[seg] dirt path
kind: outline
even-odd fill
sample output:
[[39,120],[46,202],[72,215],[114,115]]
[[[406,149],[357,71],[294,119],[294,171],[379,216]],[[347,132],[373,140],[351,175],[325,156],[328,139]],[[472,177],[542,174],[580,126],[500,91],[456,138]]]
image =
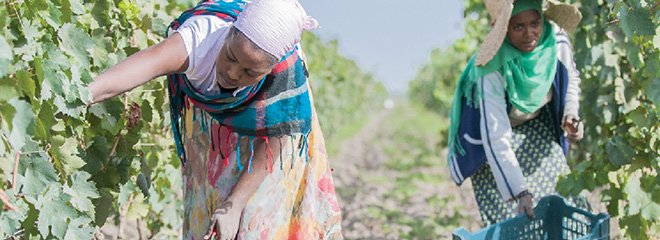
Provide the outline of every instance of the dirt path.
[[[334,176],[342,207],[344,236],[348,239],[447,239],[456,227],[462,226],[472,230],[478,229],[480,222],[470,184],[459,188],[451,181],[445,160],[446,151],[440,151],[438,144],[442,137],[440,132],[441,118],[427,113],[402,106],[375,116],[370,123],[352,138],[343,143],[340,153],[331,158],[331,165],[335,168]],[[413,130],[416,125],[419,129]]]

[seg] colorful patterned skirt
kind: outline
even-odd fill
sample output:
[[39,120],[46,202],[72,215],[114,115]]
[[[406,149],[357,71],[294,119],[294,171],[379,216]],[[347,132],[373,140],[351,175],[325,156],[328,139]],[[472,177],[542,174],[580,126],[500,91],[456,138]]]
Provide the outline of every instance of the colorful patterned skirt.
[[[326,154],[323,136],[314,111],[313,131],[307,136],[309,156],[301,153],[303,136],[290,137],[282,146],[281,158],[276,156],[273,160],[272,171],[265,179],[244,208],[238,232],[237,239],[341,239],[341,214]],[[231,134],[223,127],[212,121],[206,111],[195,107],[187,110],[184,118],[189,129],[194,129],[185,133],[185,149],[187,156],[187,162],[183,168],[184,212],[183,239],[202,239],[209,227],[212,213],[227,197],[241,175],[236,161],[236,134]],[[248,140],[243,138],[240,153],[243,170],[247,172],[250,153]],[[220,150],[224,153],[230,153],[228,166],[221,156]],[[213,146],[220,140],[220,149]]]
[[[513,148],[528,186],[528,190],[533,194],[535,206],[541,197],[557,193],[555,189],[559,176],[570,171],[561,147],[555,140],[552,131],[550,114],[543,110],[538,117],[523,124],[513,128]],[[485,163],[471,178],[475,196],[483,222],[487,226],[517,215],[517,205],[516,201],[504,202],[498,190],[489,165]],[[588,204],[583,197],[568,197],[569,202],[581,208],[588,208]]]

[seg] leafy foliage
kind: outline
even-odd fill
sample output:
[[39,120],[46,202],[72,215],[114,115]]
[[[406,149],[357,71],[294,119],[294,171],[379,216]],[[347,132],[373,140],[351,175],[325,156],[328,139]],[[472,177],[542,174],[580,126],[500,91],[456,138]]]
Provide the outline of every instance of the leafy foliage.
[[575,34],[574,41],[575,59],[582,76],[582,115],[585,121],[585,139],[577,147],[571,159],[576,159],[574,171],[560,181],[558,188],[564,194],[577,193],[585,189],[591,191],[598,187],[605,187],[602,200],[607,204],[610,215],[619,218],[626,235],[635,239],[647,239],[660,234],[659,216],[660,212],[660,186],[657,176],[660,166],[660,152],[657,139],[660,135],[660,126],[658,106],[660,95],[657,91],[660,80],[660,7],[657,1],[634,0],[620,1],[590,1],[580,1],[583,18],[581,25]]
[[[607,204],[609,214],[619,219],[624,234],[635,239],[647,239],[660,233],[659,217],[660,209],[660,183],[657,176],[660,165],[660,152],[659,148],[660,128],[659,113],[657,107],[660,102],[660,25],[660,7],[657,1],[639,0],[611,1],[593,0],[574,1],[584,16],[573,37],[574,58],[582,78],[581,113],[585,126],[585,137],[573,150],[570,162],[573,172],[563,177],[557,185],[561,194],[577,194],[584,190],[592,191],[597,188],[603,188],[602,201]],[[428,64],[420,70],[410,86],[410,96],[412,100],[442,114],[448,114],[455,84],[461,72],[454,66],[465,66],[468,57],[475,52],[476,46],[468,43],[485,37],[488,20],[482,3],[475,0],[467,0],[466,5],[466,36],[447,49],[432,51]]]
[[[0,11],[0,127],[0,186],[9,203],[0,214],[0,237],[20,236],[26,238],[91,239],[96,229],[109,219],[117,224],[120,216],[145,222],[153,238],[175,238],[182,223],[180,162],[176,155],[171,136],[165,82],[161,78],[121,96],[90,107],[83,104],[91,98],[86,87],[96,75],[128,56],[161,40],[169,21],[194,2],[187,0],[158,0],[140,1],[118,0],[64,0],[46,1],[2,0]],[[369,96],[384,96],[383,87],[345,58],[341,57],[334,46],[328,47],[313,35],[306,35],[304,43],[311,46],[309,54],[316,95],[324,128],[331,132],[342,124],[356,118],[371,104]],[[136,125],[129,127],[128,122],[134,111],[141,111],[142,117]]]

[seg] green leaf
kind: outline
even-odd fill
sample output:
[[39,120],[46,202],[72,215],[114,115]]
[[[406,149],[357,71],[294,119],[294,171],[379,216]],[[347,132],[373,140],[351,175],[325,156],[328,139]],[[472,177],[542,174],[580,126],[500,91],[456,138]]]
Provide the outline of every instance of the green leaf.
[[93,182],[88,182],[88,179],[92,176],[86,172],[76,172],[71,178],[72,183],[70,187],[66,185],[63,188],[65,193],[71,196],[71,204],[77,209],[83,212],[91,213],[91,216],[93,216],[94,208],[91,199],[99,198],[100,196]]
[[76,210],[67,204],[69,199],[68,199],[67,195],[62,194],[62,188],[60,184],[56,182],[49,184],[47,193],[38,198],[36,206],[40,211],[37,223],[38,230],[44,239],[50,234],[57,238],[62,239],[68,227],[68,221],[78,217]]
[[122,0],[118,3],[118,7],[120,11],[124,14],[127,19],[132,19],[137,17],[140,12],[140,8],[139,8],[130,1],[128,0]]
[[0,36],[0,78],[1,78],[9,74],[9,68],[11,65],[13,58],[13,53],[12,49],[9,45],[9,44],[3,36]]
[[62,17],[62,12],[56,7],[50,3],[49,2],[48,11],[39,11],[39,16],[43,19],[52,27],[56,30],[60,28],[61,22],[60,18]]
[[24,155],[20,159],[20,168],[25,179],[23,183],[22,192],[27,196],[35,197],[43,192],[43,191],[50,183],[58,181],[58,177],[52,164],[48,161],[47,154],[38,152]]
[[84,14],[86,9],[82,2],[79,0],[68,0],[68,1],[70,4],[72,12],[76,14]]
[[28,6],[33,9],[36,10],[46,10],[48,7],[48,2],[44,0],[34,0],[29,2],[28,1]]
[[110,5],[108,1],[109,0],[97,0],[99,1],[95,1],[94,5],[91,11],[91,13],[94,18],[98,23],[101,26],[107,26],[111,25],[109,14]]
[[42,82],[41,97],[42,100],[46,100],[50,99],[54,95],[59,96],[64,95],[64,89],[66,89],[71,85],[66,75],[58,68],[47,61],[47,65],[44,69],[44,75],[45,81]]
[[16,79],[18,80],[18,84],[21,89],[24,93],[26,95],[32,98],[36,97],[36,89],[35,82],[32,78],[32,75],[33,76],[31,72],[23,71],[18,71],[16,74]]
[[641,68],[643,63],[642,57],[643,57],[639,50],[641,50],[638,45],[630,43],[629,43],[627,44],[626,45],[626,54],[631,64],[636,68]]
[[66,138],[66,139],[61,136],[55,136],[51,143],[56,148],[52,150],[56,153],[56,157],[61,161],[65,172],[66,173],[70,174],[77,170],[81,168],[86,164],[84,160],[79,157],[78,142],[73,138]]
[[653,38],[653,44],[656,49],[660,49],[660,26],[658,27],[657,27],[655,31],[656,31],[655,36]]
[[36,126],[35,135],[37,137],[43,141],[47,141],[50,137],[50,131],[54,124],[55,125],[57,120],[55,117],[55,112],[52,105],[46,102],[40,106],[39,112],[35,121],[35,128]]
[[8,101],[12,99],[20,97],[14,85],[9,81],[3,81],[5,80],[1,81],[0,82],[0,101]]
[[17,111],[12,120],[12,124],[13,128],[9,137],[10,144],[12,145],[14,149],[21,149],[25,145],[27,137],[34,132],[34,115],[31,106],[26,102],[21,100],[13,99],[8,102],[13,106],[13,108]]
[[86,217],[78,217],[80,218],[73,219],[68,226],[66,233],[63,240],[91,239],[94,239],[94,227],[91,226],[91,220]]
[[29,208],[27,204],[23,201],[16,198],[13,190],[9,189],[5,191],[5,192],[9,199],[9,200],[14,206],[18,208],[18,211],[0,211],[0,237],[7,239],[12,235],[17,232],[21,229],[21,223],[27,216],[27,212]]
[[620,166],[631,163],[635,153],[634,149],[627,144],[624,139],[619,136],[615,136],[613,140],[608,141],[606,145],[606,150],[609,159],[611,163],[615,166]]
[[149,30],[152,26],[152,18],[148,15],[145,14],[142,18],[141,21],[140,29],[145,32],[148,32]]
[[634,124],[640,127],[649,127],[651,123],[648,118],[647,114],[644,108],[643,107],[639,107],[634,110],[628,113],[627,116],[631,119]]
[[63,97],[59,96],[55,96],[53,103],[56,107],[58,112],[75,118],[79,118],[86,110],[86,105],[84,105],[82,101],[74,103],[70,103],[66,101]]
[[95,207],[95,219],[94,221],[97,226],[103,226],[110,215],[114,213],[113,208],[113,201],[117,198],[111,194],[109,189],[104,188],[99,189],[100,197],[92,200]]
[[632,39],[634,33],[641,35],[653,35],[655,32],[654,25],[652,21],[649,13],[647,9],[641,8],[636,8],[629,12],[629,10],[624,6],[622,6],[619,11],[620,24],[621,28],[629,39]]
[[86,163],[85,170],[95,176],[98,176],[101,171],[106,168],[107,162],[110,152],[110,148],[108,147],[112,143],[108,143],[107,139],[101,136],[95,136],[91,145],[86,149],[84,159]]
[[128,200],[130,196],[131,195],[136,191],[135,184],[131,181],[129,181],[122,185],[121,185],[118,198],[118,202],[121,207],[125,207],[123,206],[128,203]]
[[58,32],[58,35],[60,39],[60,45],[62,49],[73,57],[76,61],[76,63],[84,69],[89,68],[88,50],[93,46],[93,42],[88,34],[83,31],[72,24],[68,23],[63,25]]
[[145,203],[144,202],[144,198],[142,195],[138,195],[130,204],[127,211],[126,212],[126,218],[131,219],[140,219],[146,217],[149,212],[149,207],[150,206]]
[[21,46],[14,46],[14,55],[20,55],[22,60],[27,62],[33,60],[38,53],[42,46],[38,40],[46,33],[40,27],[39,21],[35,20],[32,21],[23,17],[21,23],[22,21],[21,29],[24,37],[27,42]]
[[646,87],[645,88],[647,92],[646,93],[647,97],[656,105],[654,106],[660,106],[660,78],[651,78],[648,82]]
[[641,214],[645,219],[652,220],[660,218],[660,205],[657,203],[652,201],[650,194],[642,190],[640,184],[640,177],[643,172],[639,171],[632,174],[629,177],[624,190],[628,197],[628,214],[631,215]]

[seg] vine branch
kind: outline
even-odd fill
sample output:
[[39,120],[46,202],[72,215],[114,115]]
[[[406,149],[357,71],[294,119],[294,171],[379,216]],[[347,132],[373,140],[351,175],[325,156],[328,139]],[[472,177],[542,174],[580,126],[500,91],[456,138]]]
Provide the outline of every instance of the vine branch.
[[0,199],[4,204],[4,206],[5,210],[9,210],[16,211],[18,210],[16,206],[15,206],[10,202],[8,197],[4,191],[0,189]]

